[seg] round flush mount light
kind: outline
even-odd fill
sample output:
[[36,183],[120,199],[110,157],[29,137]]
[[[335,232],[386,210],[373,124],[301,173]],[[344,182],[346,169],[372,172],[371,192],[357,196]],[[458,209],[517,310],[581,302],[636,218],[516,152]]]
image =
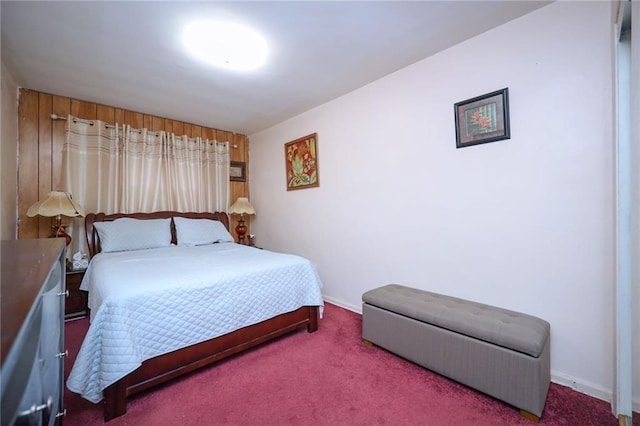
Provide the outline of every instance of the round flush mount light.
[[214,66],[237,70],[251,70],[259,67],[264,64],[267,54],[267,43],[257,32],[237,24],[219,21],[203,20],[194,22],[186,26],[183,35],[183,42],[190,53],[201,60]]

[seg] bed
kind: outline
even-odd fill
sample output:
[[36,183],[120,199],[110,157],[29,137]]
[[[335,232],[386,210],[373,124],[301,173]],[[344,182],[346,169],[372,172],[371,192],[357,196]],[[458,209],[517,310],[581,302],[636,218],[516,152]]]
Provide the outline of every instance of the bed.
[[67,381],[68,389],[95,403],[103,401],[104,420],[108,421],[126,413],[127,398],[152,387],[297,329],[306,327],[308,332],[316,332],[323,305],[321,290],[322,284],[311,262],[299,256],[272,252],[234,243],[228,231],[229,223],[226,213],[195,213],[157,212],[128,214],[88,214],[85,219],[85,228],[91,261],[80,288],[89,291],[91,324]]

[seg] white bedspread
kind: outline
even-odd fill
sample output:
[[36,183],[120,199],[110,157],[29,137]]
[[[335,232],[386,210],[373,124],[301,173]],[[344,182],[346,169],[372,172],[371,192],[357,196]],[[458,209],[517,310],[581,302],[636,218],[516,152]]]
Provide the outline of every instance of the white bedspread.
[[220,243],[211,245],[194,247],[171,247],[131,252],[101,253],[93,257],[80,288],[89,291],[89,306],[91,310],[91,324],[67,382],[68,389],[95,403],[102,401],[104,389],[139,367],[144,360],[213,338],[305,306],[323,306],[321,291],[322,284],[311,262],[299,256],[271,252],[232,243]]

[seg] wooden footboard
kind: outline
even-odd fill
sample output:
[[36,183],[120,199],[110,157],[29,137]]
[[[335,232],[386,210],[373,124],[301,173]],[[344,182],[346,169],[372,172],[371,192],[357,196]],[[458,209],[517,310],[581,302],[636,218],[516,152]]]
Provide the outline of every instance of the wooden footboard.
[[104,420],[108,421],[126,413],[127,398],[152,387],[200,368],[302,327],[307,327],[308,332],[315,332],[318,328],[318,306],[304,307],[292,312],[284,314],[251,326],[245,327],[234,332],[179,350],[147,360],[136,370],[105,389],[104,394]]

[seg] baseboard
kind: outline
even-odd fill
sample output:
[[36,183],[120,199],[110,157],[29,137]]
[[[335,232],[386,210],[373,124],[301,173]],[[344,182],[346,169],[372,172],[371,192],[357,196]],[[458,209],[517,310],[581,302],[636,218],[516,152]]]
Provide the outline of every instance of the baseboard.
[[[613,396],[611,390],[608,390],[589,382],[582,381],[568,375],[554,371],[551,371],[551,381],[557,384],[569,387],[579,392],[607,402],[611,403]],[[632,409],[636,414],[640,412],[640,400],[634,399],[632,402]]]
[[552,370],[551,373],[551,382],[568,387],[579,392],[593,397],[610,403],[612,399],[612,395],[611,391],[589,382],[584,381],[568,375]]
[[325,301],[335,305],[362,315],[362,307],[361,305],[357,306],[351,305],[335,299],[333,298],[324,296],[323,298]]
[[[610,403],[612,399],[612,392],[599,386],[556,371],[551,371],[551,382],[568,387],[576,391],[590,396]],[[324,296],[324,300],[332,304],[359,314],[362,315],[362,305],[355,306],[333,298]],[[632,403],[632,410],[637,413],[640,412],[640,400],[634,399]]]

